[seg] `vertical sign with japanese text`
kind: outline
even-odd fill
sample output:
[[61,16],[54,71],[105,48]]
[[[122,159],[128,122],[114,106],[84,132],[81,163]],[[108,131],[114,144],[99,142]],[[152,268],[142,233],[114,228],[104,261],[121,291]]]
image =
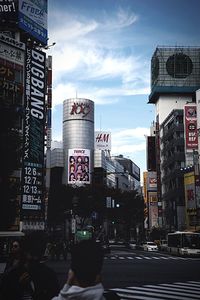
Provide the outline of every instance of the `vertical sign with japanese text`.
[[198,145],[197,126],[197,118],[196,105],[188,105],[184,107],[185,119],[185,137],[186,147],[186,151],[192,149],[198,149]]
[[45,111],[45,67],[46,57],[44,52],[36,49],[31,49],[27,45],[25,63],[25,90],[24,94],[25,110],[24,126],[23,130],[24,138],[24,144],[22,162],[22,188],[21,211],[21,219],[24,220],[35,218],[40,221],[44,216],[44,142],[45,122],[46,118]]

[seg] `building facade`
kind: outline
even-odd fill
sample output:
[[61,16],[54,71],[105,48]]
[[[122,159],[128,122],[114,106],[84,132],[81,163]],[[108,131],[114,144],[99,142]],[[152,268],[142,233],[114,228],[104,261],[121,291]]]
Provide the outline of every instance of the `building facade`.
[[[151,93],[149,96],[149,103],[155,104],[156,118],[156,158],[157,166],[158,202],[162,204],[162,226],[169,230],[180,230],[186,228],[185,198],[184,191],[184,174],[180,172],[182,167],[186,167],[193,164],[193,150],[196,148],[192,146],[186,149],[186,141],[187,121],[185,118],[185,107],[196,105],[196,91],[200,86],[200,48],[196,47],[157,47],[152,57],[151,64]],[[190,125],[189,130],[194,129],[194,125]],[[190,131],[187,137],[194,135]]]

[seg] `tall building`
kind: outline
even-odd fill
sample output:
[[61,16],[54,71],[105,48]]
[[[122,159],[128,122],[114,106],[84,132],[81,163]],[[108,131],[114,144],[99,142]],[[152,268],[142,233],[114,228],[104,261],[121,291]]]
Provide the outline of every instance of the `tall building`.
[[63,106],[63,140],[64,162],[63,183],[70,184],[84,182],[86,185],[91,183],[94,165],[94,102],[88,99],[76,98],[65,100]]
[[[46,111],[46,53],[42,50],[47,48],[48,35],[47,28],[47,0],[39,1],[28,1],[28,3],[17,1],[3,1],[0,11],[0,66],[1,70],[0,77],[0,86],[1,112],[7,120],[11,111],[17,115],[15,124],[12,125],[11,129],[23,136],[22,146],[23,150],[20,159],[21,166],[11,174],[8,174],[8,181],[13,177],[19,182],[20,188],[16,194],[9,199],[9,194],[6,201],[16,202],[16,206],[20,204],[19,212],[17,212],[18,219],[15,223],[15,229],[29,230],[38,229],[44,229],[45,186],[45,162],[44,158],[45,138],[45,129],[47,120]],[[3,138],[5,132],[1,133]],[[5,130],[8,130],[9,124]]]
[[196,148],[195,143],[186,142],[186,133],[190,140],[193,133],[196,137],[196,133],[192,132],[195,125],[190,125],[187,129],[187,123],[192,121],[185,118],[187,107],[194,106],[196,102],[196,91],[200,86],[200,47],[157,47],[152,57],[151,64],[151,93],[149,96],[149,103],[155,104],[156,116],[156,141],[157,173],[158,195],[158,202],[162,202],[162,212],[163,226],[169,230],[181,229],[186,228],[185,211],[185,201],[183,177],[180,168],[193,164],[193,152]]

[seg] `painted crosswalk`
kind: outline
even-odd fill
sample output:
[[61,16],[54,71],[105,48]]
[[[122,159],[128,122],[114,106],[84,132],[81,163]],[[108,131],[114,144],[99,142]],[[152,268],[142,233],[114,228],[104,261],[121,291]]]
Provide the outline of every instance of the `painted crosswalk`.
[[109,260],[142,260],[155,260],[153,261],[159,260],[163,260],[167,261],[174,260],[180,260],[178,261],[185,260],[200,260],[200,258],[183,257],[175,256],[147,256],[143,255],[135,256],[131,256],[123,255],[125,256],[119,255],[108,255],[104,257],[106,258],[104,259]]
[[170,299],[177,300],[195,300],[200,299],[200,281],[188,281],[186,282],[176,282],[168,284],[162,283],[164,284],[160,284],[152,285],[152,284],[134,287],[120,288],[115,288],[111,290],[113,290],[119,295],[122,300],[128,299],[153,300],[172,300]]

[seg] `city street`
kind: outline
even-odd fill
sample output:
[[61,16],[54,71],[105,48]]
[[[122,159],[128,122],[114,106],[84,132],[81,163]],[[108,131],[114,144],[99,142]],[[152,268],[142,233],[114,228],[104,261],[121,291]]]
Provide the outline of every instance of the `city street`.
[[[106,289],[113,289],[120,294],[123,299],[179,299],[183,300],[192,299],[200,299],[200,277],[199,273],[200,263],[200,258],[188,258],[172,256],[161,252],[154,252],[152,253],[140,250],[129,250],[122,246],[111,246],[111,253],[105,255],[103,270],[103,283]],[[57,261],[52,261],[47,263],[57,272],[61,286],[65,281],[69,266],[69,262]],[[156,298],[152,298],[157,294]]]

